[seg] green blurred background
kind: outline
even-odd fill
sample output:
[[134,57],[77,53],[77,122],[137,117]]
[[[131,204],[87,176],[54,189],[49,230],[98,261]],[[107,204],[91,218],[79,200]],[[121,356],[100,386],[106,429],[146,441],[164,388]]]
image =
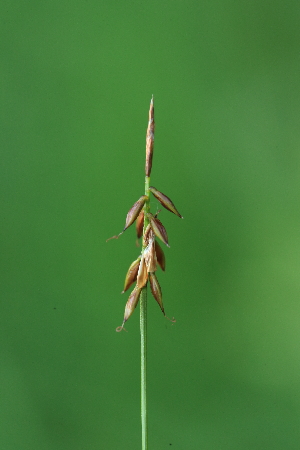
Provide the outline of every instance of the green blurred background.
[[164,318],[152,297],[149,303],[148,391],[149,399],[149,449],[230,450],[299,449],[300,435],[300,278],[299,204],[300,200],[299,133],[300,108],[299,1],[134,1],[43,2],[30,0],[26,2],[3,1],[0,6],[1,28],[1,308],[0,315],[1,349],[0,378],[1,394],[0,441],[2,450],[29,450],[141,449],[140,412],[139,315],[137,310],[127,323],[128,333],[115,333],[115,328],[121,325],[127,294],[120,296],[127,267],[138,255],[133,228],[128,230],[118,241],[104,241],[122,230],[128,209],[144,192],[145,135],[150,97],[155,95],[156,141],[151,183],[172,198],[185,220],[163,211],[159,217],[167,228],[171,249],[166,249],[167,271],[158,273],[167,315],[178,320],[174,326]]

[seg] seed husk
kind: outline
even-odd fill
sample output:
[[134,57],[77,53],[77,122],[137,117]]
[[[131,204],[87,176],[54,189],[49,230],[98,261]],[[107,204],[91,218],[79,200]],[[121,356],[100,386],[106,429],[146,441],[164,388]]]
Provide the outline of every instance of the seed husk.
[[134,222],[137,218],[143,207],[147,199],[149,198],[145,195],[143,195],[134,204],[130,209],[127,214],[126,219],[125,226],[122,232],[117,235],[113,236],[110,238],[105,241],[107,241],[111,239],[118,239],[120,235],[122,235],[126,229],[130,227]]
[[139,267],[141,258],[141,256],[140,256],[134,261],[133,261],[128,270],[125,279],[124,288],[122,292],[123,293],[128,290],[131,285],[136,281]]
[[171,199],[161,192],[156,189],[155,187],[150,187],[149,189],[158,201],[168,210],[176,215],[181,218],[183,218],[176,208],[174,204],[171,200]]
[[163,251],[161,247],[157,241],[155,241],[155,250],[158,264],[161,268],[164,272],[165,270],[165,256]]
[[159,219],[155,218],[151,213],[148,214],[150,221],[151,227],[156,236],[160,239],[169,247],[171,246],[168,243],[168,238],[166,230]]
[[132,292],[131,293],[125,306],[124,318],[121,327],[118,327],[116,331],[121,331],[123,328],[125,323],[129,318],[132,314],[138,303],[141,291],[141,289],[140,289],[136,286]]
[[148,278],[148,273],[147,268],[145,262],[144,256],[142,255],[138,271],[137,278],[137,287],[141,289],[142,288],[146,285]]
[[143,233],[144,217],[144,211],[142,210],[139,214],[136,220],[136,230],[138,240],[142,235]]
[[149,272],[155,272],[157,267],[157,261],[155,249],[155,237],[153,231],[152,233],[153,235],[143,253],[144,258],[148,273]]
[[160,286],[156,276],[155,273],[150,273],[149,275],[149,279],[150,283],[151,291],[155,299],[159,305],[164,315],[165,315],[165,313],[162,300],[162,294]]

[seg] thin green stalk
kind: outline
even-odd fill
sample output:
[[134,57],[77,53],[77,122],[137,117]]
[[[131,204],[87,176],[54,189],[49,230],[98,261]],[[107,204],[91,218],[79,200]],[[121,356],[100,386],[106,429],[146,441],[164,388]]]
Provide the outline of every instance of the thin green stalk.
[[[147,412],[147,284],[142,290],[140,296],[140,324],[141,346],[141,413],[142,435],[142,450],[148,450],[148,435]],[[147,215],[150,209],[149,199],[144,206],[144,227],[143,229],[144,233],[149,221]],[[150,177],[145,176],[145,195],[149,198],[150,193],[149,189],[150,183]]]
[[141,413],[142,435],[142,450],[148,450],[148,437],[147,414],[147,287],[143,287],[140,297],[140,323],[141,345]]

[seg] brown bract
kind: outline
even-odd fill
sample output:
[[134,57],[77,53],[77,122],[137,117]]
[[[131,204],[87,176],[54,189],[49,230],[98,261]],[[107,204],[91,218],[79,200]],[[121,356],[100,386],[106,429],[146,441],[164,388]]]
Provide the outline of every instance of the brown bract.
[[126,304],[125,309],[124,318],[122,326],[123,328],[124,323],[129,319],[138,303],[141,290],[136,286],[132,292],[131,293]]
[[159,191],[154,187],[150,187],[149,189],[152,193],[163,206],[168,210],[176,215],[181,218],[183,218],[176,208],[171,199],[161,192]]
[[155,241],[155,249],[157,260],[158,263],[162,270],[165,271],[165,256],[163,251],[161,247],[157,241]]
[[141,237],[143,233],[144,217],[144,212],[142,209],[138,216],[136,220],[136,228],[137,238],[139,238]]
[[144,255],[142,255],[137,276],[137,286],[138,288],[142,288],[146,285],[148,278],[148,273],[147,268],[145,262]]
[[149,240],[149,242],[147,246],[144,250],[143,255],[147,269],[148,272],[155,272],[157,267],[157,261],[155,249],[155,237],[153,231],[151,237]]
[[149,273],[149,279],[150,283],[151,291],[155,299],[159,305],[164,315],[165,315],[162,299],[162,294],[160,286],[156,276],[155,273]]
[[145,203],[148,198],[146,195],[142,195],[137,202],[135,202],[133,206],[132,206],[127,214],[125,226],[123,232],[130,226],[131,226],[134,221],[136,220],[142,209]]
[[128,270],[125,279],[124,288],[122,292],[123,293],[128,290],[131,285],[136,281],[141,257],[140,255],[135,261],[133,261]]
[[145,203],[148,198],[146,195],[142,195],[137,202],[135,202],[128,212],[126,218],[125,226],[122,232],[117,235],[113,236],[110,238],[105,241],[107,241],[113,239],[118,239],[120,235],[122,235],[126,229],[130,227],[132,225],[139,215]]
[[163,241],[169,248],[170,246],[168,243],[168,238],[166,230],[159,219],[155,218],[150,212],[148,215],[150,221],[151,227],[157,237]]

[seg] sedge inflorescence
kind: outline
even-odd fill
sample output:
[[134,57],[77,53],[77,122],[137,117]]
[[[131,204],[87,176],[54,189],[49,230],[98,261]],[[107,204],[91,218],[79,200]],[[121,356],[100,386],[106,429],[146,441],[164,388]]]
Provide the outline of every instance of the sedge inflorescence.
[[122,293],[126,292],[135,282],[136,284],[127,301],[125,308],[123,324],[115,330],[120,331],[124,329],[124,325],[134,311],[139,301],[142,290],[147,288],[148,281],[153,296],[159,305],[162,312],[166,317],[162,300],[162,291],[156,275],[158,265],[165,272],[165,256],[157,238],[169,247],[168,236],[165,228],[157,216],[159,212],[154,215],[150,212],[150,195],[152,194],[161,204],[166,209],[181,218],[183,218],[176,208],[171,199],[154,187],[150,185],[150,177],[152,166],[154,143],[154,130],[155,126],[154,117],[154,101],[152,96],[149,112],[149,118],[146,136],[146,153],[145,176],[145,194],[140,197],[129,210],[126,217],[125,226],[121,233],[111,238],[117,239],[128,228],[136,221],[136,227],[137,239],[142,238],[142,249],[141,253],[136,260],[132,262],[126,274],[124,286]]

